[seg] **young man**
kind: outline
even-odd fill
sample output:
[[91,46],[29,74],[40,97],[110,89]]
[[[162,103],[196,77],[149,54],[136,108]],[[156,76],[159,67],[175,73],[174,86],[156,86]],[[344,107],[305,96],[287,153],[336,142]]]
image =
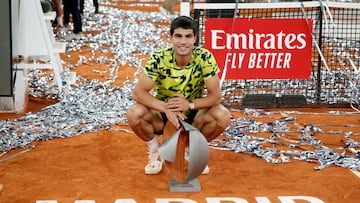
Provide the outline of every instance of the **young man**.
[[[158,174],[162,168],[162,161],[159,157],[158,150],[159,142],[156,136],[162,134],[166,122],[170,122],[178,129],[181,127],[179,119],[185,120],[198,129],[205,136],[208,141],[212,140],[220,135],[227,127],[230,121],[230,113],[225,107],[221,105],[221,92],[218,75],[219,68],[212,54],[207,50],[203,48],[195,47],[197,23],[189,17],[185,16],[180,16],[173,20],[170,27],[170,38],[172,46],[156,51],[148,60],[139,77],[138,82],[133,90],[133,97],[136,101],[135,105],[129,108],[127,113],[128,123],[137,136],[147,143],[150,151],[148,164],[145,167],[145,174]],[[155,86],[156,95],[150,94]],[[206,167],[203,173],[208,173],[208,167]],[[207,95],[203,95],[205,87],[207,91]]]

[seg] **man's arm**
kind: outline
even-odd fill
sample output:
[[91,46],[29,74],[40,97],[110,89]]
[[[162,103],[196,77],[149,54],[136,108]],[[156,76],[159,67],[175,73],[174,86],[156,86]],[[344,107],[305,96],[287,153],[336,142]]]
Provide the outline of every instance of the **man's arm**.
[[[221,103],[221,91],[219,85],[219,79],[217,75],[216,75],[205,81],[206,88],[207,86],[208,95],[205,97],[194,99],[193,101],[188,101],[183,95],[179,94],[174,94],[172,99],[169,100],[166,107],[172,111],[175,112],[181,112],[185,111],[190,110],[190,108],[189,104],[192,102],[196,105],[194,105],[195,109],[208,108],[217,105]],[[181,118],[185,118],[184,114]]]
[[155,85],[155,84],[156,83],[143,73],[140,73],[139,79],[133,91],[133,98],[139,103],[153,110],[165,113],[167,118],[176,128],[180,128],[180,123],[178,119],[183,119],[184,117],[182,113],[180,112],[174,112],[167,108],[167,106],[166,102],[160,100],[155,98],[150,92]]
[[221,97],[220,80],[218,76],[219,75],[216,75],[210,78],[205,81],[205,85],[208,93],[206,97],[196,99],[192,101],[195,105],[195,109],[208,108],[217,105],[221,103]]
[[142,72],[141,72],[136,85],[134,89],[133,90],[133,98],[139,103],[144,105],[151,109],[161,112],[165,112],[166,110],[166,103],[162,101],[155,98],[150,92],[155,85],[155,82],[152,80]]

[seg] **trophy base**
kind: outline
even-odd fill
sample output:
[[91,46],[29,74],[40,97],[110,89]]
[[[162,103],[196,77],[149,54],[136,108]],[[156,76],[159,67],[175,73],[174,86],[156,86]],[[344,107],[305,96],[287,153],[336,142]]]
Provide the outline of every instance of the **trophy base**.
[[199,192],[201,191],[201,187],[199,181],[196,179],[191,180],[185,183],[181,183],[174,179],[170,179],[169,182],[169,188],[170,192]]

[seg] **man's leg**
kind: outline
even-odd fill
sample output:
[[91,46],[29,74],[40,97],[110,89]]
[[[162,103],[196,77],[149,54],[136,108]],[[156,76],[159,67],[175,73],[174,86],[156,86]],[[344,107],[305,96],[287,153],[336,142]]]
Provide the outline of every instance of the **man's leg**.
[[[217,106],[212,107],[209,109],[202,109],[198,111],[196,115],[192,124],[195,127],[204,135],[208,142],[214,139],[224,132],[224,131],[229,125],[231,116],[229,111],[225,107],[221,105],[217,105]],[[208,174],[210,169],[207,165],[203,170],[202,174]]]
[[71,9],[72,13],[71,11],[74,27],[73,31],[75,34],[83,32],[82,31],[82,22],[80,12],[78,7],[79,3],[79,0],[73,0],[72,2]]
[[62,3],[63,3],[64,19],[64,24],[67,25],[68,25],[70,21],[71,5],[71,1],[69,0],[63,0]]
[[63,27],[63,9],[62,9],[60,0],[53,0],[55,6],[56,16],[53,22],[53,27],[60,26],[58,27]]
[[201,133],[205,136],[208,141],[210,141],[214,139],[224,132],[224,131],[229,125],[231,116],[229,111],[222,105],[217,105],[208,109],[203,109],[199,110],[199,111],[195,117],[193,124],[193,126],[199,129]]
[[160,132],[163,130],[164,126],[160,113],[149,110],[148,108],[143,105],[139,104],[135,104],[135,105],[129,108],[127,114],[128,122],[130,126],[137,136],[146,142],[147,141],[149,141],[155,137],[155,132]]
[[80,9],[79,9],[81,16],[84,12],[84,8],[85,0],[80,0],[80,4],[79,2],[80,6]]
[[98,13],[99,11],[99,7],[98,0],[93,0],[93,4],[95,8],[95,13]]
[[163,130],[164,125],[161,118],[160,113],[149,110],[148,108],[140,104],[136,104],[129,108],[127,112],[127,116],[129,125],[138,137],[145,141],[149,149],[149,153],[148,162],[145,168],[145,174],[157,174],[161,172],[163,162],[160,158],[158,152],[159,142],[154,132],[159,132]]

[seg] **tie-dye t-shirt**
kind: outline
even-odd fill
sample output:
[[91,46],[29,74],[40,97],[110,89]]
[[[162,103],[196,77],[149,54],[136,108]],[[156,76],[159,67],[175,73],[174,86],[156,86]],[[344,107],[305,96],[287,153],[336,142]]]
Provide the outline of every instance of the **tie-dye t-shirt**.
[[206,49],[198,47],[194,47],[191,61],[189,63],[186,67],[182,68],[177,66],[174,57],[174,52],[173,47],[168,47],[155,52],[148,60],[143,70],[145,74],[153,80],[156,84],[156,98],[157,98],[163,101],[168,101],[172,96],[172,94],[177,93],[183,94],[187,100],[191,100],[203,97],[204,89],[204,81],[219,73],[220,70],[213,55]]

